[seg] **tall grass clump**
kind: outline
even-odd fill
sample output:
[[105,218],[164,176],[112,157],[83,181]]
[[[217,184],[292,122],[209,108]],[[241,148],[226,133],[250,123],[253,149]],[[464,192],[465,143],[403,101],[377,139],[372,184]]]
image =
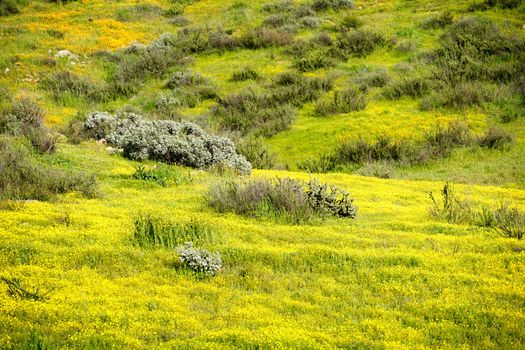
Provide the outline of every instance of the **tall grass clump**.
[[512,208],[506,203],[501,203],[494,207],[482,206],[476,210],[469,201],[462,199],[457,195],[452,185],[448,181],[440,192],[441,199],[436,198],[431,191],[429,195],[432,205],[429,209],[430,215],[434,218],[443,221],[456,224],[463,224],[488,228],[492,230],[502,237],[510,238],[523,239],[525,232],[525,214],[516,208]]
[[353,204],[353,200],[347,192],[336,187],[325,184],[321,184],[316,180],[312,179],[307,184],[298,180],[287,178],[278,178],[273,181],[265,179],[250,180],[245,182],[240,182],[231,180],[213,185],[208,192],[206,198],[208,205],[219,212],[231,212],[250,217],[265,217],[294,224],[308,223],[322,217],[330,216],[354,218],[358,209]]
[[86,77],[81,77],[69,71],[62,71],[51,74],[41,82],[41,86],[52,94],[54,98],[58,100],[65,95],[69,95],[69,96],[88,100],[94,102],[100,102],[108,99],[108,95],[105,86],[96,83],[92,80]]
[[135,246],[148,249],[157,248],[174,249],[178,246],[188,241],[198,243],[206,243],[212,241],[212,233],[209,228],[196,222],[192,222],[185,224],[177,223],[164,218],[147,214],[139,214],[133,218],[134,229],[132,237],[132,241]]

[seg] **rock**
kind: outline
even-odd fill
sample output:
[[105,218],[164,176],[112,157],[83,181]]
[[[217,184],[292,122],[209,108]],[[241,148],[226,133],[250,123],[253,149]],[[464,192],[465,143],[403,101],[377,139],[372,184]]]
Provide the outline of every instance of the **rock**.
[[77,57],[77,56],[68,50],[60,50],[55,54],[55,58],[61,58],[76,59]]
[[104,139],[97,140],[96,143],[98,145],[105,145],[107,143],[106,139],[102,138]]

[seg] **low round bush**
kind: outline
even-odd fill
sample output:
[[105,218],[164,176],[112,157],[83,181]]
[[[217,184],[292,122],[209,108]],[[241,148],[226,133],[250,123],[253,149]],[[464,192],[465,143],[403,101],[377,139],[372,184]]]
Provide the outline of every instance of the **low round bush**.
[[244,156],[237,154],[234,143],[229,139],[208,134],[196,124],[188,122],[177,122],[169,120],[146,120],[140,115],[132,113],[113,115],[103,112],[95,112],[88,117],[85,123],[85,130],[96,139],[105,139],[109,144],[122,150],[124,157],[135,160],[144,160],[148,159],[177,164],[197,168],[210,168],[216,166],[226,166],[235,170],[242,174],[249,174],[251,170],[251,165]]

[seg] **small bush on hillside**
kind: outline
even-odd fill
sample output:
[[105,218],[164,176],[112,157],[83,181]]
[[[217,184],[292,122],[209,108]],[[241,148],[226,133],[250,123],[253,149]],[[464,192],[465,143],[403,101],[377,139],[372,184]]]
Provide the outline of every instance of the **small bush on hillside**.
[[353,30],[339,34],[337,38],[339,48],[344,51],[347,55],[359,57],[365,57],[369,55],[377,48],[385,44],[386,40],[380,35],[376,33],[371,32],[362,30]]
[[386,161],[374,161],[376,162],[367,163],[356,171],[356,173],[364,176],[381,178],[388,179],[392,177],[393,171],[393,166],[390,162]]
[[29,98],[23,97],[23,98],[14,100],[10,109],[0,114],[0,133],[8,134],[14,136],[22,136],[26,137],[37,151],[41,153],[50,153],[54,152],[56,145],[56,139],[44,125],[45,111],[35,102]]
[[384,67],[380,67],[376,69],[365,68],[361,70],[358,76],[353,81],[358,84],[362,89],[366,89],[372,87],[382,87],[386,85],[389,81],[389,77],[387,69]]
[[453,20],[453,16],[451,12],[450,11],[446,11],[436,16],[432,17],[431,17],[422,22],[420,26],[425,29],[433,29],[444,28],[447,26],[452,24]]
[[144,166],[138,166],[132,176],[133,179],[141,180],[151,182],[153,182],[165,187],[172,184],[176,185],[189,184],[193,182],[193,178],[189,172],[184,172],[180,169],[171,166],[160,164],[162,165],[155,166],[149,169]]
[[316,217],[331,216],[354,218],[357,210],[347,192],[341,190],[333,186],[322,184],[315,180],[306,183],[288,178],[272,180],[252,180],[243,183],[232,181],[217,184],[211,187],[207,195],[208,205],[220,212],[232,212],[242,215],[254,217],[259,217],[263,216],[273,218],[287,222],[298,224],[313,221]]
[[278,1],[269,3],[265,3],[262,7],[262,11],[264,12],[271,13],[282,13],[291,11],[294,7],[294,3],[293,0],[282,0]]
[[432,207],[429,208],[429,212],[434,218],[451,223],[460,224],[469,223],[473,215],[472,210],[468,202],[457,197],[452,185],[448,181],[440,192],[441,196],[441,202],[436,198],[432,192],[430,192],[429,196],[432,202]]
[[246,66],[239,71],[233,73],[231,80],[234,81],[256,80],[260,78],[260,75],[254,70],[250,67]]
[[[420,105],[421,109],[426,110],[441,108],[460,109],[464,109],[474,105],[481,106],[486,102],[492,101],[494,97],[489,88],[487,88],[484,84],[477,82],[465,82],[463,83],[459,83],[452,86],[447,85],[439,92],[435,92],[427,96],[422,100]],[[417,87],[418,90],[411,89],[416,87],[415,85],[412,85],[409,91],[415,91],[428,92],[428,85],[422,85]],[[385,90],[385,94],[390,97],[395,89]],[[423,95],[419,95],[411,97],[418,97]]]
[[264,26],[270,27],[277,28],[284,26],[286,24],[287,20],[286,16],[282,14],[274,14],[265,18],[262,24]]
[[490,228],[503,237],[522,239],[525,234],[525,213],[523,213],[516,208],[510,208],[507,203],[503,203],[495,208],[484,206],[477,210],[467,201],[459,198],[456,194],[451,184],[447,182],[441,191],[441,201],[437,200],[430,191],[430,198],[433,204],[429,209],[431,216],[439,220],[457,224],[465,224]]
[[189,122],[177,122],[166,120],[149,121],[139,115],[130,113],[114,116],[105,113],[95,112],[88,117],[85,123],[86,131],[97,139],[104,138],[112,145],[123,150],[123,155],[129,159],[140,160],[150,159],[197,168],[209,168],[216,165],[221,164],[236,170],[242,174],[246,174],[251,171],[251,167],[244,157],[237,154],[234,145],[229,139],[215,136],[208,134],[197,125]]
[[89,197],[96,195],[96,184],[95,177],[81,174],[60,171],[56,169],[47,167],[33,161],[24,149],[15,145],[7,139],[0,139],[0,175],[0,198],[4,199],[27,200],[25,199],[49,200],[56,194],[64,193],[72,191],[78,191]]
[[238,39],[238,46],[248,49],[257,49],[273,47],[285,46],[291,44],[293,41],[293,34],[281,28],[273,28],[263,27],[261,28],[248,30],[245,34]]
[[184,245],[177,248],[177,253],[178,251],[180,261],[186,266],[195,272],[200,273],[207,275],[214,276],[222,267],[222,262],[221,257],[219,253],[212,253],[206,250],[198,249],[194,248],[193,243],[189,242]]
[[189,86],[200,85],[205,85],[209,83],[209,82],[206,78],[199,74],[188,71],[178,71],[170,76],[170,77],[164,86],[168,88],[172,89]]
[[316,103],[315,108],[316,113],[320,115],[325,115],[343,113],[347,113],[355,111],[363,110],[366,106],[366,95],[354,88],[350,88],[342,91],[335,91],[333,96],[330,100],[326,101],[321,101]]
[[480,11],[485,11],[495,7],[499,7],[505,9],[513,9],[518,7],[522,4],[522,0],[485,0],[483,1],[478,1],[474,2],[468,6],[467,11],[471,12]]
[[343,32],[349,31],[349,30],[353,29],[357,29],[363,25],[362,21],[356,17],[351,15],[346,15],[348,16],[343,17],[341,21],[338,26],[338,31]]
[[430,92],[431,88],[431,81],[426,78],[422,76],[414,76],[412,77],[402,77],[392,81],[387,85],[383,88],[383,94],[386,98],[391,99],[398,99],[407,96],[414,98],[422,97]]
[[488,148],[493,149],[504,149],[514,142],[514,136],[504,129],[499,127],[495,127],[493,126],[488,129],[485,134],[481,136],[478,140],[479,146]]
[[1,1],[0,2],[0,17],[2,16],[6,16],[20,13],[19,5],[20,6],[22,2],[23,1],[17,0],[3,0]]
[[237,150],[241,155],[245,156],[247,160],[251,163],[254,168],[259,169],[269,169],[273,168],[276,162],[276,157],[264,143],[261,138],[252,137],[248,137],[240,141],[237,145]]
[[132,239],[133,244],[142,248],[159,248],[174,249],[179,245],[189,241],[194,242],[209,242],[212,238],[212,233],[208,228],[195,222],[191,222],[187,224],[183,224],[170,221],[163,218],[144,214],[139,214],[134,219],[134,227]]
[[306,102],[316,99],[322,91],[326,91],[332,88],[332,78],[309,78],[297,73],[286,72],[278,75],[265,91],[259,92],[249,90],[238,93],[234,93],[218,99],[218,105],[214,107],[213,112],[220,127],[229,130],[239,132],[243,135],[251,134],[255,136],[271,136],[290,127],[295,115],[293,108],[301,105]]
[[316,11],[323,11],[331,9],[331,10],[350,9],[354,8],[355,5],[353,0],[314,0],[311,4],[312,9]]
[[298,22],[300,27],[307,28],[317,28],[321,25],[322,21],[323,20],[319,17],[315,16],[307,16],[299,18]]
[[61,71],[53,74],[44,79],[41,84],[44,89],[51,92],[56,99],[60,98],[63,94],[69,93],[72,96],[86,99],[90,101],[99,102],[107,99],[105,88],[101,85],[96,83],[89,79],[84,77],[80,77],[68,71]]

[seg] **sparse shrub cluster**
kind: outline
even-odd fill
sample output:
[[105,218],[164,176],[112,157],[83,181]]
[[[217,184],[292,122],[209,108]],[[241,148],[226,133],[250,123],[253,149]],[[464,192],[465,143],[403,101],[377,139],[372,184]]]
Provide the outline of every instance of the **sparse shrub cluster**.
[[134,229],[132,239],[133,244],[142,248],[147,248],[151,249],[156,248],[174,249],[178,246],[189,241],[197,243],[206,243],[212,241],[212,231],[207,227],[195,222],[191,222],[186,224],[178,223],[156,216],[145,214],[139,214],[134,219]]
[[438,15],[425,19],[420,25],[422,28],[427,29],[433,29],[444,28],[447,26],[452,24],[453,20],[453,15],[450,11],[446,11]]
[[353,0],[314,0],[311,4],[312,9],[316,11],[337,10],[346,9],[350,9],[354,8],[355,5]]
[[237,81],[256,80],[260,78],[260,77],[259,73],[250,67],[246,66],[239,71],[233,73],[231,80],[233,81]]
[[328,100],[322,100],[317,102],[315,106],[315,110],[317,114],[323,116],[331,114],[348,113],[365,109],[366,105],[366,95],[362,92],[353,87],[342,91],[335,91],[332,97]]
[[233,142],[226,138],[209,135],[197,125],[189,122],[177,122],[166,120],[158,120],[152,121],[146,120],[140,115],[129,113],[116,116],[101,112],[95,112],[88,117],[85,123],[85,128],[88,134],[97,139],[105,138],[110,145],[122,149],[124,157],[136,160],[144,160],[148,159],[171,163],[197,168],[208,168],[218,165],[223,165],[236,170],[243,175],[251,172],[251,165],[244,157],[237,154]]
[[156,5],[150,4],[139,4],[135,5],[119,8],[116,12],[115,19],[122,22],[128,22],[141,21],[154,18],[160,16],[164,11],[161,7]]
[[370,68],[366,67],[361,69],[357,77],[353,81],[359,86],[360,90],[366,91],[370,88],[375,87],[383,87],[389,82],[390,78],[387,69],[384,67],[374,68]]
[[141,180],[155,183],[161,186],[178,185],[189,184],[193,182],[193,179],[190,173],[181,169],[172,166],[161,164],[150,168],[143,166],[138,166],[132,176],[133,179]]
[[[312,172],[324,172],[333,170],[340,166],[347,164],[365,165],[369,168],[378,162],[391,166],[395,164],[400,166],[424,164],[430,161],[446,157],[455,149],[462,147],[471,147],[476,146],[502,150],[513,142],[513,136],[504,130],[497,128],[489,128],[486,133],[479,137],[475,136],[465,124],[457,122],[444,127],[440,126],[433,130],[425,133],[422,139],[418,140],[403,139],[395,141],[387,136],[381,136],[373,142],[369,142],[361,138],[357,140],[345,142],[338,146],[333,154],[324,156],[317,160],[310,160],[299,163],[299,168]],[[367,169],[360,169],[361,174],[367,173]]]
[[253,217],[267,217],[295,224],[309,222],[319,217],[332,216],[354,218],[358,209],[353,205],[353,200],[346,191],[325,184],[321,184],[316,180],[312,179],[306,183],[290,178],[279,178],[273,181],[262,179],[240,182],[232,180],[214,185],[210,189],[207,195],[207,201],[209,206],[220,212],[232,212],[242,215]]
[[57,169],[45,166],[32,160],[29,156],[28,152],[21,146],[8,139],[0,139],[0,177],[0,200],[10,199],[19,200],[33,199],[45,201],[51,199],[54,195],[74,191],[78,191],[89,197],[96,195],[96,181],[95,177],[76,173],[61,171]]
[[55,151],[56,145],[56,138],[51,133],[48,128],[44,126],[44,119],[46,112],[34,101],[26,96],[19,99],[14,99],[10,107],[4,111],[0,111],[0,134],[4,134],[12,136],[21,136],[27,138],[35,149],[41,153],[51,153]]
[[295,67],[301,71],[310,71],[334,65],[336,61],[346,61],[350,57],[364,57],[369,55],[378,47],[385,45],[386,41],[382,35],[368,31],[353,28],[341,27],[335,39],[326,33],[321,33],[315,37],[307,41],[297,41],[284,51],[292,56]]
[[67,94],[73,97],[84,99],[94,102],[100,102],[109,99],[111,92],[107,86],[97,83],[90,79],[85,77],[81,77],[69,71],[63,71],[54,73],[44,79],[41,84],[44,89],[52,93],[54,98],[58,100],[66,94]]
[[295,73],[286,72],[278,75],[270,85],[262,92],[257,92],[250,90],[238,93],[234,93],[218,99],[218,105],[214,108],[213,113],[220,127],[226,129],[238,132],[243,135],[252,134],[256,136],[269,136],[289,128],[294,118],[294,107],[300,106],[306,102],[315,100],[321,92],[330,90],[332,86],[331,78],[311,78]]
[[468,6],[467,11],[471,12],[480,11],[485,11],[497,7],[505,9],[513,9],[518,7],[522,4],[522,0],[485,0],[481,1],[476,1],[472,3]]
[[462,199],[457,196],[451,183],[446,183],[440,192],[442,200],[438,200],[431,191],[429,196],[432,202],[432,206],[428,209],[431,216],[439,220],[457,224],[463,224],[491,228],[498,234],[503,237],[521,239],[525,236],[525,214],[516,208],[512,208],[506,203],[500,203],[497,207],[493,208],[487,206],[483,206],[479,209],[474,209],[469,201]]

